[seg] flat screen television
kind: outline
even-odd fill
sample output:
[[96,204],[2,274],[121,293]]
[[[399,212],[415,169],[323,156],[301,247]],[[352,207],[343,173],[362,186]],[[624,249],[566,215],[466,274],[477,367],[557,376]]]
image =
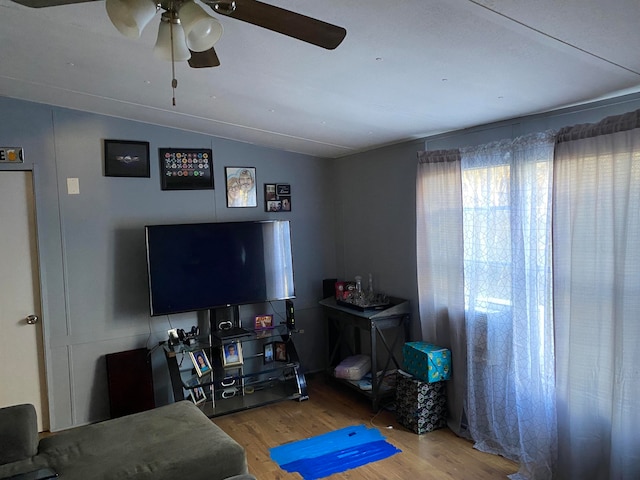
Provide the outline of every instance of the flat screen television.
[[155,316],[286,299],[295,297],[290,228],[289,221],[273,221],[201,223],[145,226],[146,246],[151,315]]

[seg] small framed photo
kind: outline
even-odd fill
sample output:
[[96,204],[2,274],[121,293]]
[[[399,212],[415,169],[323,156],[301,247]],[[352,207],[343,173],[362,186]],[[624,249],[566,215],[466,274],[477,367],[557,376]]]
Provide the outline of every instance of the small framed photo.
[[274,346],[273,342],[269,343],[265,343],[263,346],[263,356],[264,364],[268,364],[274,362]]
[[242,349],[240,342],[234,342],[223,345],[222,350],[222,356],[223,366],[226,367],[242,365],[243,364]]
[[115,177],[150,177],[149,148],[149,142],[116,140],[110,140],[104,139],[104,176]]
[[276,188],[276,184],[266,184],[264,185],[265,189],[265,201],[274,201],[277,199]]
[[206,373],[209,373],[211,370],[211,365],[207,356],[204,350],[198,350],[189,352],[190,357],[194,365],[196,372],[199,377]]
[[279,196],[286,195],[290,195],[291,193],[291,189],[289,184],[277,184],[276,187],[276,194]]
[[255,317],[255,325],[254,330],[264,330],[273,328],[273,315],[269,314],[262,314],[264,315],[259,315]]
[[265,210],[269,212],[278,212],[282,211],[282,202],[278,200],[271,200],[266,202],[266,206]]
[[285,342],[281,342],[277,341],[279,342],[274,342],[274,357],[276,361],[285,362],[287,362],[287,357],[286,344]]
[[264,184],[265,211],[270,212],[291,212],[291,189],[290,184]]
[[204,391],[203,387],[198,386],[190,389],[190,395],[193,402],[197,405],[198,405],[206,401],[206,395]]
[[227,196],[227,208],[244,207],[257,207],[256,180],[256,169],[253,167],[225,167],[226,188]]

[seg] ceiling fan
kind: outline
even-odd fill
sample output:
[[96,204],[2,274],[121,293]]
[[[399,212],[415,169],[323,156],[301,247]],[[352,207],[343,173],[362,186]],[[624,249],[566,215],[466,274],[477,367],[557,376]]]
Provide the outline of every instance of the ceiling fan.
[[[193,0],[106,0],[107,13],[115,27],[127,37],[138,38],[144,28],[158,11],[163,11],[154,52],[162,58],[173,61],[188,60],[190,67],[197,68],[220,66],[220,62],[213,47],[222,34],[222,25],[213,17],[209,15]],[[200,0],[216,13],[255,25],[330,50],[335,49],[346,36],[346,30],[341,27],[278,7],[255,0]],[[87,2],[96,0],[13,0],[14,2],[28,7],[39,8]]]

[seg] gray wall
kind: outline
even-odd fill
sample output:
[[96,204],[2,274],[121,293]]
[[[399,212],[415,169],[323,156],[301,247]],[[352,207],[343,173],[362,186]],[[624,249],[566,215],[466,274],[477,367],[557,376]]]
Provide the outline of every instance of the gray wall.
[[[330,164],[318,158],[269,149],[213,137],[0,97],[0,145],[24,147],[26,159],[24,166],[2,165],[3,169],[28,168],[34,171],[39,252],[42,281],[42,312],[52,431],[109,418],[109,410],[104,354],[146,346],[150,348],[166,338],[168,328],[189,328],[204,321],[194,313],[151,318],[149,314],[143,226],[147,224],[210,221],[258,220],[271,218],[291,220],[296,290],[296,319],[299,328],[306,332],[295,339],[306,370],[321,369],[324,333],[321,314],[317,302],[322,296],[322,279],[335,276],[334,221],[330,204],[333,200]],[[161,147],[186,148],[209,148],[213,150],[215,190],[161,191],[157,150]],[[116,178],[103,176],[103,139],[138,140],[150,142],[151,178]],[[227,208],[223,166],[256,166],[258,208]],[[290,183],[292,190],[292,212],[270,213],[263,211],[263,183]],[[153,355],[154,378],[157,404],[164,404],[172,400],[163,352],[157,348]],[[65,184],[68,177],[79,177],[80,195],[68,195]],[[284,313],[284,302],[273,302],[276,312]],[[252,312],[240,310],[247,319]]]

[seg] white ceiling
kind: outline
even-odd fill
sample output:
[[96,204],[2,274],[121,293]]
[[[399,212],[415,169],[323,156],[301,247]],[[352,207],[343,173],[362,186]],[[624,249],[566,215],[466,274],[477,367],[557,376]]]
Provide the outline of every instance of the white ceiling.
[[223,24],[224,34],[215,47],[222,66],[208,69],[190,69],[186,62],[176,65],[176,107],[172,106],[171,65],[152,55],[160,15],[155,17],[137,41],[122,36],[110,23],[102,1],[32,10],[7,0],[0,0],[0,95],[157,124],[310,155],[334,158],[406,140],[634,92],[640,91],[640,6],[637,0],[273,0],[268,3],[344,27],[349,33],[336,50],[326,50],[207,10]]

